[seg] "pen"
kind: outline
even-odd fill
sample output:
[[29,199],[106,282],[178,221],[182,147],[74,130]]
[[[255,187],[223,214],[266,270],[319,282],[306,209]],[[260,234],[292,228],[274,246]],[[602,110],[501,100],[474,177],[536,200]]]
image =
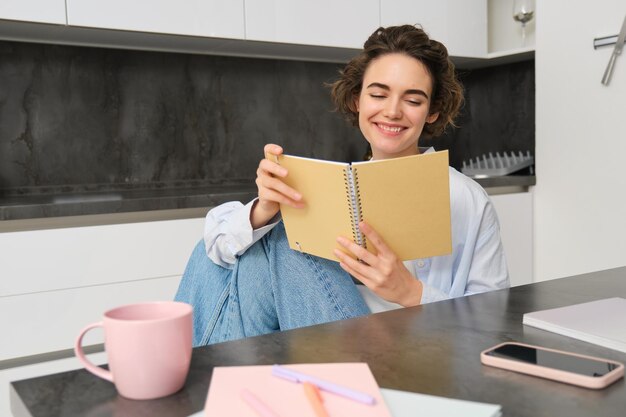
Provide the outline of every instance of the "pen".
[[329,415],[324,408],[322,403],[323,401],[318,388],[314,385],[308,382],[304,382],[303,387],[306,395],[315,413],[316,417],[329,417]]
[[272,409],[251,392],[247,389],[243,389],[240,394],[243,400],[256,412],[259,417],[280,417]]
[[355,401],[370,405],[374,405],[376,401],[374,397],[365,393],[358,391],[330,382],[283,367],[279,365],[273,365],[272,370],[272,375],[298,383],[308,382],[314,385],[319,389],[325,391],[342,396]]

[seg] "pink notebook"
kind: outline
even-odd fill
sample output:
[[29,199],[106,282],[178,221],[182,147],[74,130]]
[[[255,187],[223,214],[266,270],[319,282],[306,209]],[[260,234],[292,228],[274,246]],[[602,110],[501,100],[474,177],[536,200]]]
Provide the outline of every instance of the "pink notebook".
[[[241,391],[246,390],[266,404],[279,417],[317,417],[307,398],[302,384],[286,380],[272,375],[272,365],[267,366],[252,366],[218,367],[214,368],[204,412],[205,417],[256,417],[260,416],[241,398]],[[362,392],[372,395],[376,400],[374,405],[367,405],[329,392],[321,391],[324,407],[330,416],[387,417],[392,417],[382,396],[379,386],[366,363],[329,363],[325,364],[306,364],[284,365],[284,367]]]

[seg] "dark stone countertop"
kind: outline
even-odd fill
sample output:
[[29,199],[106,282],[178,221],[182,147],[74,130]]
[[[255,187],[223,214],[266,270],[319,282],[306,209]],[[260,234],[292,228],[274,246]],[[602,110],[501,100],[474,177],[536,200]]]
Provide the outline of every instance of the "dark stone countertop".
[[[195,348],[185,388],[171,396],[149,401],[128,400],[118,395],[113,384],[80,369],[12,382],[8,385],[11,407],[14,417],[115,416],[185,417],[203,410],[215,367],[278,364],[366,362],[381,387],[444,397],[501,405],[505,417],[586,416],[623,417],[626,406],[626,382],[622,379],[601,390],[588,389],[487,366],[480,363],[480,351],[506,341],[517,341],[626,363],[626,353],[523,325],[523,315],[528,312],[544,310],[611,297],[626,297],[626,266],[587,274],[525,285],[344,320]],[[426,416],[430,414],[417,409],[411,415]],[[611,317],[618,326],[622,324],[621,317]],[[463,417],[471,413],[457,412]]]
[[[238,201],[247,202],[256,196],[256,185],[251,181],[224,185],[208,184],[199,182],[175,184],[155,184],[148,186],[87,186],[73,187],[69,186],[32,190],[23,190],[8,192],[0,192],[0,220],[18,220],[99,214],[107,214],[194,208],[209,208],[228,201]],[[513,176],[474,179],[485,188],[512,187],[524,188],[536,184],[535,176]]]
[[521,187],[525,188],[536,185],[536,175],[508,175],[506,176],[495,177],[477,178],[472,178],[477,182],[484,188],[488,190],[493,188],[506,187]]
[[67,187],[9,194],[0,194],[0,221],[100,214],[107,214],[192,208],[212,207],[228,201],[250,201],[256,194],[256,185],[252,182],[222,185],[195,183],[176,186],[170,185],[156,185],[141,187],[118,188],[110,186],[90,187]]

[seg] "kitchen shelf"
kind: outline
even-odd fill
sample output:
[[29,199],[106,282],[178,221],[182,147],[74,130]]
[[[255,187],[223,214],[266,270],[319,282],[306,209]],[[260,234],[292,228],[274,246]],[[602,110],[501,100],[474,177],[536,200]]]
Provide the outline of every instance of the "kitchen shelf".
[[519,62],[533,60],[535,56],[535,47],[527,47],[503,51],[491,52],[484,57],[452,57],[458,67],[464,69],[471,69],[482,68]]
[[[229,56],[323,62],[344,63],[359,53],[360,49],[345,48],[232,39],[140,32],[120,30],[87,28],[83,27],[4,20],[0,20],[0,39],[14,41],[137,50]],[[472,57],[454,56],[450,57],[459,69],[469,69],[493,66],[534,59],[534,48],[523,48],[514,50],[490,53],[483,57]]]

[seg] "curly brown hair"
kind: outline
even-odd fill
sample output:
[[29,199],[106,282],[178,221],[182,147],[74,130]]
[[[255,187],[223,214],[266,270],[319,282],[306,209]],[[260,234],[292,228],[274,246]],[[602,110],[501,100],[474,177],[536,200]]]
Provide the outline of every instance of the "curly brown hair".
[[440,42],[430,39],[421,27],[409,25],[381,27],[373,32],[364,44],[364,48],[361,53],[349,61],[343,69],[339,72],[340,76],[331,86],[331,96],[337,110],[345,116],[347,120],[355,126],[358,126],[358,113],[356,109],[356,102],[361,92],[364,73],[372,61],[386,54],[395,53],[402,53],[414,58],[424,64],[428,70],[433,80],[432,95],[429,114],[439,113],[439,117],[432,123],[425,125],[422,134],[426,137],[435,137],[441,135],[449,124],[454,126],[454,119],[457,115],[463,102],[463,88],[455,74],[455,68],[448,55],[446,47]]

